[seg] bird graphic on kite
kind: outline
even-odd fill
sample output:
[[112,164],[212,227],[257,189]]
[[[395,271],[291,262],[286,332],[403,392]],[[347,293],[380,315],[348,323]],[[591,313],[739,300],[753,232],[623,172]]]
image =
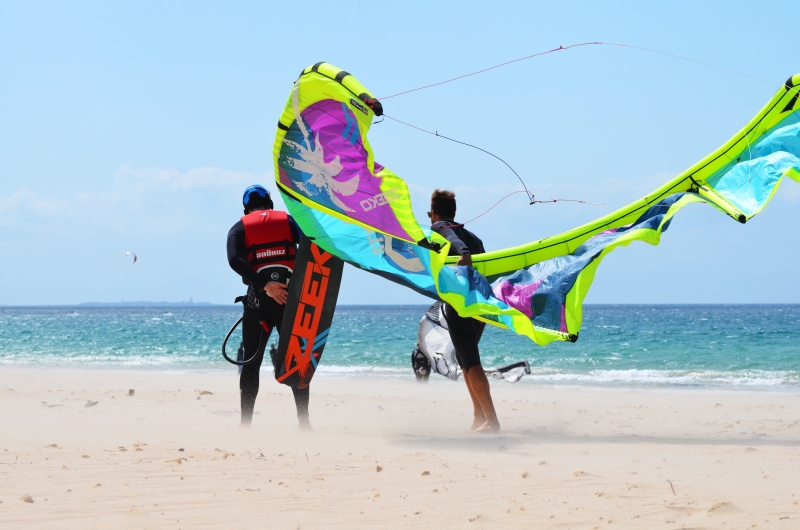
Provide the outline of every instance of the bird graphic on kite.
[[693,203],[706,203],[743,224],[764,209],[785,176],[800,183],[800,74],[790,77],[755,117],[721,147],[641,199],[587,224],[525,245],[473,256],[473,267],[455,265],[456,257],[448,257],[448,240],[417,222],[412,212],[410,194],[405,181],[377,162],[367,136],[374,117],[383,115],[383,105],[353,75],[323,61],[304,69],[294,84],[279,120],[273,151],[276,183],[289,211],[302,230],[318,247],[350,264],[400,284],[426,296],[449,303],[461,316],[472,317],[528,337],[539,346],[555,341],[577,341],[582,323],[582,304],[603,258],[619,247],[641,240],[656,246],[675,215],[683,207]]

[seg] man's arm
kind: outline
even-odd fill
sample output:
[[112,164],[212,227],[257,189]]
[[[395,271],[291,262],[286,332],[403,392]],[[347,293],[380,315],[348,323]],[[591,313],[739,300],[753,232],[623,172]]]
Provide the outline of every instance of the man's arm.
[[240,221],[233,226],[229,232],[227,240],[227,256],[230,267],[241,276],[245,283],[252,285],[262,290],[265,286],[265,280],[256,274],[249,265],[246,259],[246,249],[244,241],[244,224]]
[[246,248],[244,240],[244,225],[240,220],[229,231],[227,243],[227,256],[230,267],[242,277],[244,282],[266,292],[266,294],[282,305],[286,303],[288,296],[288,291],[287,286],[278,282],[268,281],[254,272],[246,260]]
[[449,225],[443,222],[441,223],[434,223],[432,228],[439,233],[449,241],[451,245],[451,249],[460,256],[457,265],[472,266],[471,253],[467,245],[463,242]]

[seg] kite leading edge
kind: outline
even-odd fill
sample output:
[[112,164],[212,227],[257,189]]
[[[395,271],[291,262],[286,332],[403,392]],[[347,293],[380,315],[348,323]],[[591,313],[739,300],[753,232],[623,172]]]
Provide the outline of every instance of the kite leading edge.
[[403,180],[376,161],[366,136],[374,116],[383,114],[382,106],[352,75],[324,62],[304,69],[293,87],[279,122],[273,153],[276,181],[289,210],[305,234],[325,250],[355,266],[397,282],[431,298],[445,300],[463,316],[471,316],[526,336],[538,344],[577,340],[582,320],[582,304],[602,259],[616,248],[638,240],[656,245],[677,211],[691,202],[705,202],[742,223],[761,212],[785,176],[800,182],[800,74],[790,77],[769,102],[743,129],[716,151],[642,199],[594,221],[563,233],[516,247],[473,256],[473,268],[455,265],[455,258],[447,259],[448,241],[418,224],[413,214],[408,188]]

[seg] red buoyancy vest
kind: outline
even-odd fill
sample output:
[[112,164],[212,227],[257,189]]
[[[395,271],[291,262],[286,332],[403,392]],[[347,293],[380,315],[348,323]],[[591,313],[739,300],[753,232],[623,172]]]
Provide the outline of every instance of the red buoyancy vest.
[[296,252],[296,245],[293,241],[291,226],[286,212],[273,210],[263,210],[250,213],[241,218],[244,226],[247,262],[255,273],[269,272],[271,280],[286,282],[290,276],[294,267]]

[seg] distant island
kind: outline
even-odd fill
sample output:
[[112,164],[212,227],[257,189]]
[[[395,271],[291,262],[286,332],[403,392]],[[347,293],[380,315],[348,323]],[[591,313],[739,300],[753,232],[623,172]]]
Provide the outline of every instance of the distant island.
[[78,304],[74,307],[109,307],[114,308],[137,307],[203,307],[220,306],[224,304],[215,304],[207,302],[196,302],[189,300],[191,301],[175,302],[167,302],[135,301],[129,302],[125,301],[117,302],[86,302]]

